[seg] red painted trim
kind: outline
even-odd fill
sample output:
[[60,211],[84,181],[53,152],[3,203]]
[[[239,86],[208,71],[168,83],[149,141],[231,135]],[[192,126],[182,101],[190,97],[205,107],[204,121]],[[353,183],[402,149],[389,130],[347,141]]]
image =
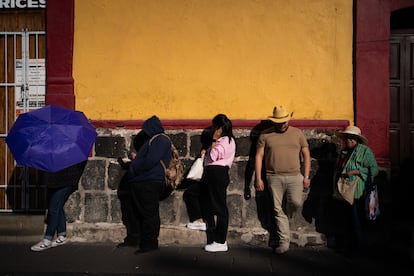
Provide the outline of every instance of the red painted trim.
[[[369,140],[369,144],[375,154],[379,164],[390,168],[389,153],[389,147],[390,139],[389,131],[390,117],[389,66],[389,49],[390,27],[389,21],[392,11],[400,9],[414,6],[413,0],[357,0],[356,2],[356,47],[355,51],[356,61],[355,73],[356,91],[355,95],[356,111],[355,122],[361,129],[364,134]],[[378,26],[373,29],[372,26]]]
[[57,1],[48,1],[46,11],[46,24],[47,46],[47,83],[46,104],[52,104],[62,106],[68,108],[75,109],[74,82],[72,75],[73,53],[74,14],[74,0],[61,0]]
[[[389,159],[389,83],[389,36],[390,32],[389,23],[390,14],[389,9],[388,0],[370,1],[356,0],[356,44],[355,54],[356,58],[355,73],[356,82],[355,105],[355,124],[360,127],[364,135],[368,138],[370,146],[378,159]],[[384,3],[379,6],[378,2]],[[372,26],[379,26],[373,29]]]
[[[349,121],[345,120],[291,120],[290,125],[303,129],[312,129],[316,128],[323,129],[331,129],[335,130],[340,129],[345,129],[349,125]],[[162,120],[162,124],[166,130],[183,129],[202,129],[207,127],[211,125],[211,120]],[[97,128],[114,128],[137,129],[141,128],[144,120],[129,120],[125,121],[109,120],[92,120],[91,123]],[[260,124],[261,120],[232,120],[233,128],[240,129],[249,129],[254,127]]]
[[405,8],[412,7],[414,6],[414,4],[412,0],[391,0],[390,9],[392,11],[393,11]]

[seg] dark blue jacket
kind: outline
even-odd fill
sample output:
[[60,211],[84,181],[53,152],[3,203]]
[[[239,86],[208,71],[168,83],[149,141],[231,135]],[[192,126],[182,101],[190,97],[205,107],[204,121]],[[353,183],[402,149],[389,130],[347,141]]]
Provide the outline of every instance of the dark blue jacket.
[[87,161],[84,161],[53,173],[49,172],[45,172],[44,177],[45,177],[44,182],[45,180],[47,188],[60,188],[64,187],[71,186],[76,189],[78,189],[78,184],[85,168]]
[[158,117],[152,116],[143,123],[142,129],[150,138],[145,141],[145,142],[138,152],[136,157],[132,162],[129,168],[129,178],[128,182],[132,183],[147,182],[165,182],[165,171],[160,161],[161,159],[168,166],[172,156],[171,143],[168,137],[164,135],[158,135],[164,133],[164,129]]

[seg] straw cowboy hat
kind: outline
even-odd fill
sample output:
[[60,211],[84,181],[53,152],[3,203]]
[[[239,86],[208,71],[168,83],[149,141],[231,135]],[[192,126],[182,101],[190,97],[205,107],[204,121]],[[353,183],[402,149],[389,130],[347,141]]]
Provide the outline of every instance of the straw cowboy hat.
[[353,136],[363,144],[367,144],[368,143],[368,139],[361,134],[361,129],[355,126],[349,126],[343,131],[341,131],[337,133],[337,136],[343,139],[348,135]]
[[268,119],[276,123],[283,123],[289,121],[292,117],[294,112],[290,113],[282,106],[275,106],[273,110],[273,116],[269,116]]

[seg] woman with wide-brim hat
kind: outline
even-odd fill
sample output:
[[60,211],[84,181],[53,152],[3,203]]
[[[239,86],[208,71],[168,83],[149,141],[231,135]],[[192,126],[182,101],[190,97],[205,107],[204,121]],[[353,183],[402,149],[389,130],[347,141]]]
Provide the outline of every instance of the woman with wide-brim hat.
[[339,209],[335,216],[339,220],[333,224],[340,227],[340,233],[337,233],[336,237],[337,246],[343,247],[346,253],[352,254],[357,252],[364,248],[363,224],[365,208],[364,192],[367,182],[370,182],[379,172],[377,163],[373,151],[367,146],[368,140],[361,132],[360,128],[356,126],[348,126],[345,130],[335,133],[343,142],[343,146],[337,160],[334,181],[335,186],[340,176],[352,182],[356,180],[356,187],[354,195],[354,200],[352,205],[345,201],[336,201],[336,205]]
[[368,143],[368,139],[364,136],[363,136],[359,127],[355,126],[349,126],[343,131],[339,131],[336,135],[345,141],[346,141],[346,138],[353,138],[353,140],[365,145]]

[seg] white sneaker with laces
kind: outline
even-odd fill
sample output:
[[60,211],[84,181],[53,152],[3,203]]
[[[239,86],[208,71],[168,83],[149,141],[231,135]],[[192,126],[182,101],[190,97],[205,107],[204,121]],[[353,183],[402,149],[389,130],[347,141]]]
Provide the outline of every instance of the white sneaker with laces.
[[208,252],[224,252],[228,251],[228,249],[227,242],[222,243],[224,244],[214,242],[210,244],[207,244],[204,249]]
[[43,239],[43,240],[39,242],[31,247],[31,250],[34,251],[38,252],[39,251],[43,251],[47,249],[51,248],[51,241],[47,239]]
[[51,246],[54,247],[56,247],[64,244],[67,243],[67,238],[64,236],[60,236],[54,241],[53,241]]
[[188,223],[187,226],[187,228],[194,230],[197,230],[206,231],[207,227],[206,228],[206,223],[198,221],[197,219],[196,221]]

